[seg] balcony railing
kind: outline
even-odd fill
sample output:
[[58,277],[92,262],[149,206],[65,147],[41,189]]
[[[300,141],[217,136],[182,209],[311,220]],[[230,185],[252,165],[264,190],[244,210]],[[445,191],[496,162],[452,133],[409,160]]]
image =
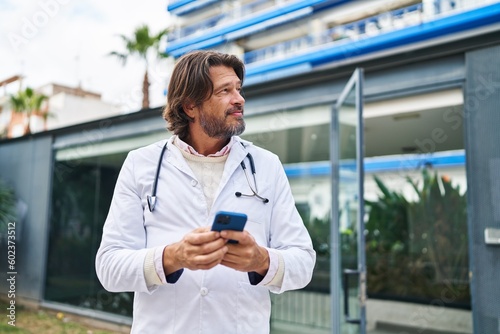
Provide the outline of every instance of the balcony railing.
[[207,31],[215,27],[227,23],[228,25],[232,22],[237,22],[260,12],[268,10],[273,7],[292,1],[293,0],[276,0],[272,1],[264,0],[256,0],[246,5],[238,7],[224,13],[215,16],[192,25],[186,26],[180,29],[176,29],[169,37],[169,42],[171,42],[181,38],[184,38],[198,34],[207,33]]
[[169,41],[172,41],[179,38],[184,38],[188,36],[193,35],[199,32],[205,31],[214,27],[220,24],[225,18],[227,14],[219,14],[201,22],[197,24],[188,26],[178,31],[177,36],[170,36]]
[[422,3],[399,9],[379,14],[375,16],[329,29],[319,34],[306,36],[245,53],[244,58],[246,64],[256,63],[261,61],[276,60],[280,58],[288,57],[292,54],[315,47],[334,43],[339,45],[388,32],[419,24],[426,21],[430,21],[444,15],[449,15],[469,8],[494,2],[494,0],[439,0],[425,1]]

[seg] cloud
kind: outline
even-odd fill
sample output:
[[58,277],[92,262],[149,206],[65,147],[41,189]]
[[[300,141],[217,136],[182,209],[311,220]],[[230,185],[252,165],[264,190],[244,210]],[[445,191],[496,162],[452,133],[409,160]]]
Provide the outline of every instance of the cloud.
[[[124,50],[119,34],[130,36],[135,28],[142,24],[148,24],[153,32],[169,27],[169,18],[166,8],[166,2],[159,0],[128,1],[110,0],[105,1],[93,0],[82,1],[70,0],[55,0],[25,1],[19,2],[4,0],[0,7],[0,22],[3,22],[0,35],[0,81],[15,74],[22,74],[26,77],[25,85],[36,87],[52,82],[74,86],[81,82],[84,89],[101,93],[104,100],[117,104],[123,104],[122,100],[127,99],[127,107],[131,112],[140,109],[140,99],[136,92],[141,87],[144,70],[144,64],[137,60],[131,58],[124,67],[115,59],[106,55],[113,50]],[[151,88],[152,106],[164,104],[163,90],[167,74],[161,66],[155,66],[155,81]]]
[[3,11],[15,9],[15,6],[13,1],[5,0],[1,2],[0,3],[0,11]]

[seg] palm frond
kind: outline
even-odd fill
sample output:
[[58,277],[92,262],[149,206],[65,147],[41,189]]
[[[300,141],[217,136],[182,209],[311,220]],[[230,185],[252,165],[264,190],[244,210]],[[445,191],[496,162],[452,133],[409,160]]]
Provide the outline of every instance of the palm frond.
[[[124,35],[119,35],[123,41],[126,52],[122,53],[114,51],[109,54],[119,58],[123,63],[125,65],[127,57],[131,55],[139,56],[145,63],[146,67],[146,74],[148,67],[148,53],[154,52],[158,58],[165,58],[170,55],[163,53],[159,50],[159,45],[163,36],[168,33],[168,29],[163,29],[156,34],[152,35],[149,28],[146,24],[137,27],[130,38]],[[148,92],[149,82],[146,75],[143,87],[143,108],[149,108],[149,103]]]
[[160,41],[163,37],[164,36],[168,34],[169,33],[169,29],[164,29],[157,33],[157,34],[154,38],[155,40]]
[[33,112],[37,112],[41,110],[42,104],[49,98],[45,95],[35,92],[32,88],[28,87],[24,90],[19,92],[15,95],[10,95],[10,101],[12,108],[15,112],[28,114],[28,118]]
[[17,95],[11,95],[10,98],[10,103],[12,108],[14,112],[18,113],[22,113],[24,112],[26,108],[25,99],[22,97],[21,92]]
[[128,55],[114,51],[113,51],[109,53],[108,52],[108,56],[114,56],[118,58],[122,63],[122,65],[125,65],[128,57]]

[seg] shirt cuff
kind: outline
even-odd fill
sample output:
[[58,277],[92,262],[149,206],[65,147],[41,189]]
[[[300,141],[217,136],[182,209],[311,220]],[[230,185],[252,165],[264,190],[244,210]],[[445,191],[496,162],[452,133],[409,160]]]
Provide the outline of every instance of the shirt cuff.
[[163,252],[165,247],[158,247],[154,249],[154,266],[156,275],[158,276],[161,282],[162,283],[158,285],[163,285],[168,283],[171,284],[176,283],[178,279],[179,279],[183,272],[183,269],[178,270],[166,276],[164,271],[163,264]]
[[284,275],[284,262],[283,257],[279,251],[269,248],[265,248],[268,252],[269,256],[269,269],[264,277],[255,273],[249,273],[250,283],[254,285],[260,284],[258,285],[270,286],[270,285],[274,286],[281,287]]
[[[147,287],[149,287],[166,284],[162,280],[160,275],[157,273],[156,264],[156,253],[157,248],[153,248],[148,250],[145,257],[144,264],[144,275]],[[165,277],[164,273],[162,276]]]
[[270,282],[264,285],[277,287],[281,288],[283,282],[285,270],[285,266],[284,259],[282,255],[279,251],[273,250],[271,251],[276,254],[278,258],[278,267],[276,273]]

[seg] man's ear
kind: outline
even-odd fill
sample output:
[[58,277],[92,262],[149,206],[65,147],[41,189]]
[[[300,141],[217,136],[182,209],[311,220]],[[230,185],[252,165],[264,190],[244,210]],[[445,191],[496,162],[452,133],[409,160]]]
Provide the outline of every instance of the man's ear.
[[186,114],[191,118],[194,118],[195,114],[195,105],[191,103],[186,103],[188,104],[183,105],[183,109]]

